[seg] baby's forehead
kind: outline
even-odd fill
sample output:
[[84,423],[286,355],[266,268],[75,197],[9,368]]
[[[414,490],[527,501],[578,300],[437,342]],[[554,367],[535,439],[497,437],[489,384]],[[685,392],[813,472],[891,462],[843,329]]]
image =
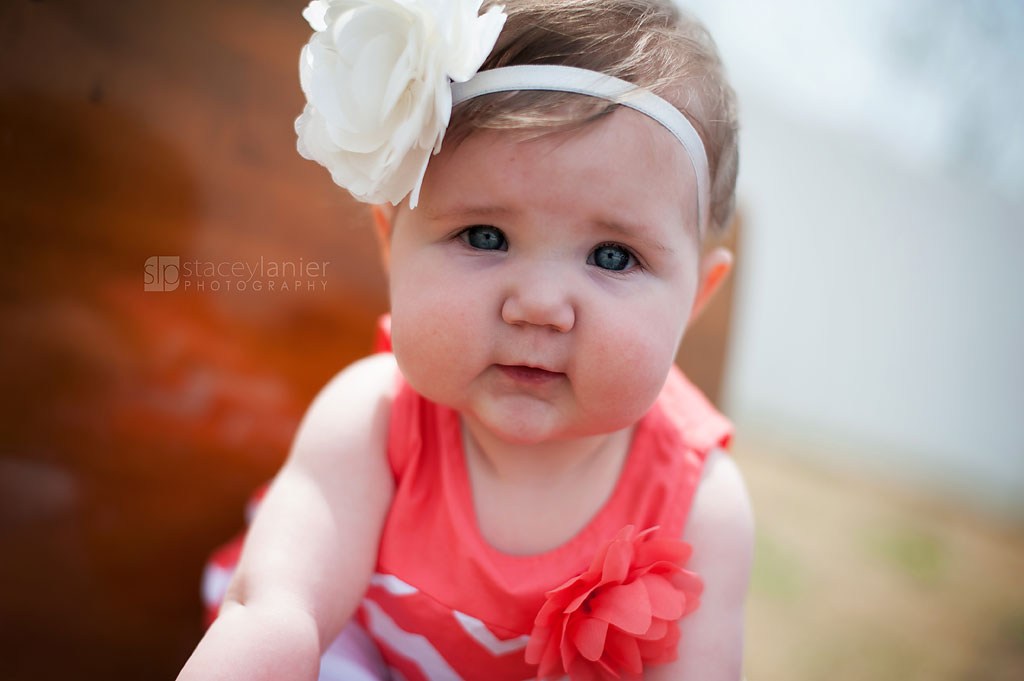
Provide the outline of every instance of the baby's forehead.
[[533,205],[554,212],[560,204],[577,212],[586,208],[621,216],[616,222],[631,221],[644,214],[651,220],[696,227],[698,201],[693,169],[684,150],[668,132],[642,114],[621,107],[596,120],[562,129],[543,127],[510,130],[478,129],[451,144],[443,145],[440,153],[429,161],[422,194],[429,213],[436,206],[473,205],[501,206],[506,212]]
[[656,157],[663,162],[678,163],[686,176],[693,177],[693,171],[685,148],[680,145],[670,132],[649,117],[623,106],[613,105],[600,115],[588,118],[558,117],[532,125],[513,127],[482,127],[466,128],[444,138],[440,151],[430,163],[446,162],[452,159],[465,160],[467,156],[479,154],[511,155],[517,158],[526,156],[543,162],[547,156],[569,148],[575,156],[590,158],[594,149],[606,152],[606,161],[610,164],[627,157]]
[[540,171],[549,168],[552,164],[579,172],[606,173],[612,176],[627,172],[659,176],[669,171],[676,180],[675,193],[696,193],[695,174],[686,151],[666,129],[645,115],[619,105],[598,118],[571,122],[509,129],[484,128],[471,130],[453,139],[444,141],[438,154],[429,161],[428,173],[433,166],[457,164],[492,166],[514,164],[536,165]]

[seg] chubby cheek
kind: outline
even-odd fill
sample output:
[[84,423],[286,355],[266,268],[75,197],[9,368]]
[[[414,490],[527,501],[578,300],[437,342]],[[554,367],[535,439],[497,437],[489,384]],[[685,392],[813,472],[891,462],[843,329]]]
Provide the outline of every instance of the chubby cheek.
[[637,420],[649,409],[659,394],[675,356],[681,327],[672,319],[673,315],[658,314],[656,307],[651,314],[632,315],[628,326],[607,324],[589,345],[591,350],[578,358],[587,365],[580,375],[587,377],[587,385],[579,385],[580,389],[590,396],[590,409],[594,417],[600,415],[609,420],[609,425],[624,426]]
[[447,278],[411,270],[391,278],[392,342],[397,362],[407,380],[420,393],[433,400],[448,403],[452,398],[447,393],[458,388],[463,377],[462,372],[470,368],[480,344],[470,331],[479,328],[482,320],[476,318],[473,308],[459,298],[466,295],[465,287],[457,287]]

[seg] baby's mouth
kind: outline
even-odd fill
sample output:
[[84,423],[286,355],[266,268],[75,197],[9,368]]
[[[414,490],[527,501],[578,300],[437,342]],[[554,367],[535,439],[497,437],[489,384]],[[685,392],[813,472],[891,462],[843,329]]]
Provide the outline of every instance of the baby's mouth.
[[555,372],[540,368],[523,365],[502,365],[500,364],[496,366],[503,374],[516,381],[533,384],[540,384],[553,381],[566,375],[560,372]]

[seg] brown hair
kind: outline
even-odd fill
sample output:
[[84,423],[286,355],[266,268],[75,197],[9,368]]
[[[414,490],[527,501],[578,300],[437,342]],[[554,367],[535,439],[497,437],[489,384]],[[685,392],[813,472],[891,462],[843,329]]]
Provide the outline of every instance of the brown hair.
[[[595,70],[632,82],[667,99],[689,118],[701,137],[707,153],[711,183],[710,231],[718,237],[727,229],[733,213],[738,156],[735,94],[727,82],[714,42],[702,24],[667,0],[485,0],[484,7],[503,4],[507,19],[500,38],[480,70],[520,64],[559,64]],[[524,129],[577,127],[613,112],[615,105],[598,99],[567,93],[512,92],[488,95],[471,100],[455,108],[447,136],[457,141],[477,129]]]

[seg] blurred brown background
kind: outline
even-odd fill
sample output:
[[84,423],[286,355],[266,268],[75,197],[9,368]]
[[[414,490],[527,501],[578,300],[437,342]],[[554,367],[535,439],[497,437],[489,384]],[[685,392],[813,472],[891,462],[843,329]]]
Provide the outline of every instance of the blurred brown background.
[[[370,348],[374,319],[388,307],[366,208],[350,201],[321,168],[297,156],[291,124],[303,105],[297,79],[298,50],[310,34],[298,1],[136,3],[13,0],[0,6],[0,191],[3,412],[0,460],[0,679],[173,678],[201,636],[200,573],[207,555],[241,528],[244,500],[280,466],[305,406],[329,377]],[[740,431],[734,452],[749,481],[758,519],[758,544],[748,626],[748,679],[1024,679],[1024,600],[1017,585],[1024,563],[1020,529],[887,485],[775,457],[771,443],[746,441]],[[325,277],[304,277],[300,287],[237,290],[230,277],[193,277],[172,291],[144,291],[144,269],[153,255],[212,262],[329,261]],[[681,355],[686,372],[718,400],[733,300],[731,285],[689,334]]]
[[[373,320],[387,305],[365,209],[349,202],[320,169],[296,155],[291,125],[302,105],[296,77],[298,48],[308,36],[298,2],[16,2],[0,8],[0,126],[2,253],[0,296],[3,319],[4,431],[0,475],[0,679],[173,678],[201,635],[199,576],[207,554],[241,527],[244,498],[277,470],[308,401],[330,376],[370,347]],[[151,255],[210,261],[330,261],[318,290],[255,291],[202,290],[144,291],[143,266]]]

